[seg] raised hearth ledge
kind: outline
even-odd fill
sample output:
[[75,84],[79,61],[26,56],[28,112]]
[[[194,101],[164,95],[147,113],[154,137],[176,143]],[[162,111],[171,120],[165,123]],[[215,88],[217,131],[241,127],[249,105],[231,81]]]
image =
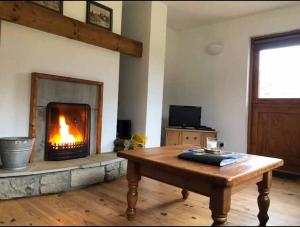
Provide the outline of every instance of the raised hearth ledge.
[[108,153],[96,154],[85,158],[63,161],[45,161],[30,163],[27,169],[16,171],[11,171],[0,169],[0,200],[14,199],[15,198],[61,193],[95,184],[101,183],[105,181],[110,181],[122,176],[126,175],[127,167],[127,160],[116,156],[116,153]]
[[58,172],[77,169],[96,167],[103,166],[117,162],[120,162],[126,159],[117,157],[116,152],[110,152],[108,153],[96,154],[83,158],[76,159],[63,161],[41,161],[29,163],[27,168],[22,170],[15,171],[0,169],[0,178],[13,177],[32,175],[48,173]]

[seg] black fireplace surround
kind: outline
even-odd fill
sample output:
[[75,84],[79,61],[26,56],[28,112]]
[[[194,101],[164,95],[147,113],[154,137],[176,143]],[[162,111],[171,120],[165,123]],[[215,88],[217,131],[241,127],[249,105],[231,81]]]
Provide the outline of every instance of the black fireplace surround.
[[85,157],[90,154],[90,119],[91,113],[90,106],[86,104],[60,103],[51,102],[47,105],[46,110],[46,127],[45,150],[45,161],[55,161],[72,159]]

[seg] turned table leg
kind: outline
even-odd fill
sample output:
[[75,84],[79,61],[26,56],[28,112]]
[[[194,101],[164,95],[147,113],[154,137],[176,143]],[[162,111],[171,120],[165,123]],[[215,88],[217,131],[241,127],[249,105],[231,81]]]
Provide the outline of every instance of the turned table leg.
[[189,195],[189,193],[186,189],[182,189],[181,193],[182,195],[182,197],[185,201],[188,197]]
[[217,186],[213,191],[210,198],[210,207],[212,214],[213,223],[212,226],[221,226],[226,224],[227,220],[227,215],[230,209],[231,199],[231,188],[229,187],[223,187]]
[[268,172],[263,175],[263,179],[262,181],[257,183],[259,195],[257,199],[258,206],[259,208],[259,212],[257,216],[259,220],[260,224],[260,226],[265,226],[269,219],[268,212],[269,206],[270,204],[269,193],[272,181],[272,172]]
[[127,195],[127,199],[128,207],[126,212],[128,220],[130,220],[134,219],[136,212],[136,205],[138,197],[138,193],[137,190],[138,186],[138,182],[141,178],[141,176],[139,174],[139,168],[137,164],[131,161],[128,161],[127,172],[128,187],[129,189]]

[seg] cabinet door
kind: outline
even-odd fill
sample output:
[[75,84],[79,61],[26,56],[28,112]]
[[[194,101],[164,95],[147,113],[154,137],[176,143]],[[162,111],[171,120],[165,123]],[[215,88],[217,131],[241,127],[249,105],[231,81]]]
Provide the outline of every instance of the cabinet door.
[[187,144],[200,145],[201,141],[200,133],[198,132],[182,132],[182,142],[183,144]]
[[216,132],[204,132],[200,133],[202,134],[202,140],[201,138],[202,142],[201,145],[205,147],[207,146],[207,139],[208,137],[213,138],[217,138],[217,136]]
[[181,132],[179,131],[174,131],[168,130],[166,133],[166,146],[179,145],[181,144],[181,138],[180,140]]

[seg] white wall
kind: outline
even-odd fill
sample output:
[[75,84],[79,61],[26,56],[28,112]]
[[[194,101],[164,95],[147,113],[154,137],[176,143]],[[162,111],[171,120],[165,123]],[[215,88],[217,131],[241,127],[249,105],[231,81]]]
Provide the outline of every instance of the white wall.
[[[300,29],[300,6],[293,6],[293,7],[276,10],[227,21],[210,25],[202,26],[195,29],[178,32],[169,32],[167,42],[174,43],[174,39],[178,39],[176,59],[170,62],[176,62],[167,65],[165,85],[165,91],[164,108],[171,104],[198,105],[203,106],[203,111],[202,124],[213,127],[218,130],[218,135],[219,139],[225,142],[226,149],[241,152],[246,152],[247,140],[248,88],[248,74],[250,47],[250,37]],[[220,42],[224,44],[224,50],[220,55],[214,56],[208,55],[205,51],[207,45],[216,42]],[[174,53],[167,51],[167,59],[174,58]]]
[[163,96],[164,71],[165,63],[166,30],[167,8],[163,3],[159,2],[153,2],[152,5],[151,23],[150,44],[149,61],[148,84],[148,98],[147,105],[146,128],[146,134],[149,138],[147,145],[149,147],[153,147],[160,146],[161,142],[161,123]]
[[178,33],[172,29],[168,27],[166,33],[166,48],[165,67],[164,90],[163,95],[163,99],[162,122],[162,129],[161,144],[165,146],[165,129],[168,125],[169,108],[169,104],[171,104],[177,100],[177,95],[181,93],[182,92],[174,92],[178,89],[177,84],[177,80],[176,78],[181,75],[178,75],[176,64],[177,66],[178,41],[179,43],[178,37]]
[[142,58],[132,58],[126,55],[121,54],[120,63],[120,72],[119,95],[118,118],[122,120],[132,120],[132,133],[145,133],[146,129],[146,116],[147,100],[148,78],[149,51],[150,35],[151,13],[151,2],[142,2],[138,1],[136,2],[124,2],[122,16],[122,35],[141,41],[143,44],[143,54]]
[[123,7],[122,32],[123,35],[139,40],[143,42],[143,57],[140,59],[133,59],[125,55],[121,55],[120,72],[119,114],[118,112],[119,119],[127,119],[132,120],[132,133],[142,133],[147,135],[149,139],[146,145],[148,147],[160,146],[162,104],[163,94],[164,62],[165,54],[166,26],[166,22],[167,8],[162,2],[147,2],[133,1],[131,2],[125,2]]
[[[102,127],[102,152],[113,151],[113,141],[116,135],[117,108],[118,98],[119,64],[119,53],[81,42],[69,39],[8,22],[2,21],[1,31],[0,52],[0,137],[11,136],[28,136],[30,95],[30,76],[31,72],[39,72],[100,81],[104,82],[103,124]],[[85,2],[70,2],[64,1],[64,13],[68,16],[85,22]],[[120,34],[121,31],[122,1],[117,2],[109,1],[101,3],[113,8],[113,31]]]

